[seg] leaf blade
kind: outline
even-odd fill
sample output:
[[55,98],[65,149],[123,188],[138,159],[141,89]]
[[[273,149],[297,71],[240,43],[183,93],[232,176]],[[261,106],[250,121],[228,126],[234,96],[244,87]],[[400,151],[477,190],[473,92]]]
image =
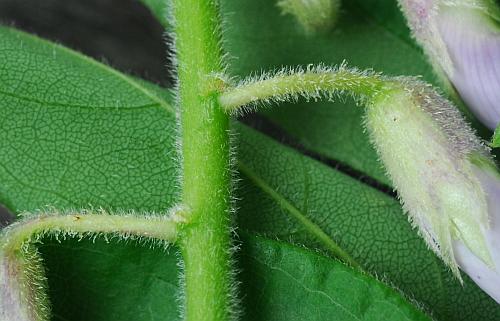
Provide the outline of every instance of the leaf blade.
[[[61,207],[83,208],[91,206],[119,209],[156,210],[167,207],[173,200],[171,191],[175,182],[158,186],[159,176],[174,176],[176,171],[174,164],[164,161],[163,155],[171,154],[175,138],[172,134],[175,124],[172,107],[135,81],[112,69],[75,52],[8,28],[1,28],[0,35],[2,42],[0,54],[2,75],[1,80],[3,113],[10,116],[0,118],[0,125],[3,129],[0,139],[4,142],[0,147],[3,158],[0,168],[3,183],[0,187],[0,200],[17,212],[36,209],[47,205]],[[150,178],[138,181],[142,172],[149,172]],[[142,195],[132,188],[139,184],[143,187]],[[126,153],[130,157],[126,164],[121,161]],[[102,186],[98,194],[94,193],[94,186]],[[31,199],[16,196],[30,193]],[[127,126],[135,129],[133,135],[127,130]],[[105,124],[114,124],[113,129],[107,128]],[[106,144],[101,143],[104,137]]]
[[[298,210],[306,218],[322,230],[322,235],[327,235],[367,271],[376,275],[382,275],[385,281],[396,286],[430,311],[437,320],[468,320],[477,318],[494,320],[500,316],[500,310],[497,304],[477,287],[468,277],[464,275],[465,287],[460,284],[443,264],[427,247],[423,241],[411,227],[397,200],[330,168],[267,139],[261,134],[244,127],[238,129],[242,138],[238,150],[240,159],[259,177],[265,179],[267,185]],[[322,238],[312,234],[272,194],[266,193],[251,181],[244,177],[240,187],[238,225],[251,231],[320,249],[331,255],[336,255]]]
[[[405,320],[424,321],[429,319],[405,300],[400,294],[376,280],[353,270],[339,262],[290,245],[253,236],[245,236],[239,262],[243,271],[241,277],[245,308],[242,320],[319,320],[330,319],[350,321],[359,320],[395,320]],[[82,244],[73,240],[65,243],[49,242],[41,248],[48,265],[51,294],[56,297],[54,309],[58,319],[79,320],[119,320],[123,321],[142,320],[181,320],[176,307],[179,298],[177,256],[172,249],[167,254],[160,250],[144,249],[134,244],[108,244],[101,239],[94,245],[87,241]],[[98,266],[115,266],[114,272]],[[148,271],[146,276],[140,279],[136,275]],[[96,267],[90,266],[84,262],[96,262]],[[137,291],[138,288],[148,288],[145,292]],[[111,272],[115,277],[109,278]]]
[[[267,320],[322,320],[327,319],[338,320],[429,320],[425,315],[410,305],[400,303],[405,301],[394,295],[393,290],[356,271],[336,261],[330,261],[321,256],[293,246],[259,238],[245,238],[246,241],[243,250],[245,265],[251,267],[251,271],[244,271],[244,278],[253,289],[254,295],[258,295],[258,300],[253,299],[252,319]],[[280,306],[286,307],[281,311]]]
[[[29,68],[31,56],[19,55],[17,60],[1,59],[0,69],[8,72],[0,73],[0,83],[3,88],[29,94],[35,93],[36,101],[26,104],[7,95],[0,96],[0,107],[10,116],[1,118],[2,125],[9,123],[11,130],[2,132],[0,163],[4,168],[24,176],[35,187],[34,192],[24,185],[12,180],[8,173],[1,171],[0,199],[15,211],[32,210],[50,205],[60,207],[85,207],[89,205],[111,209],[126,209],[163,211],[176,201],[175,117],[151,98],[164,99],[157,88],[142,85],[151,95],[145,94],[120,77],[92,65],[65,50],[44,41],[36,41],[22,33],[9,29],[1,29],[0,54],[5,52],[5,46],[12,43],[10,50],[42,52],[37,57],[44,57],[38,64],[45,64],[44,68]],[[441,320],[496,319],[500,312],[498,307],[470,282],[464,291],[408,226],[397,201],[336,171],[280,145],[242,125],[235,125],[240,137],[239,160],[252,169],[285,199],[299,209],[327,235],[372,272],[387,275],[386,280],[406,290],[407,294],[423,302]],[[268,194],[264,193],[247,180],[243,179],[240,195],[240,225],[246,229],[306,244],[314,249],[324,246],[286,214]],[[38,87],[41,83],[32,81],[57,72],[62,68],[66,68],[67,81],[61,83],[87,85],[77,91],[74,86]],[[63,104],[74,106],[70,108],[54,107],[50,100],[59,96],[64,97]],[[105,77],[114,86],[102,87],[98,77]],[[123,100],[133,94],[134,104],[123,105]],[[410,252],[417,252],[415,261],[403,259]],[[55,148],[58,141],[69,145],[66,149]],[[95,101],[91,109],[80,108],[89,101]],[[88,155],[88,150],[96,154],[96,165]],[[41,116],[47,126],[36,127]],[[12,79],[17,79],[18,87],[12,87]],[[29,79],[21,77],[27,72],[32,73]],[[98,116],[91,115],[103,108]],[[418,269],[413,269],[416,260]]]

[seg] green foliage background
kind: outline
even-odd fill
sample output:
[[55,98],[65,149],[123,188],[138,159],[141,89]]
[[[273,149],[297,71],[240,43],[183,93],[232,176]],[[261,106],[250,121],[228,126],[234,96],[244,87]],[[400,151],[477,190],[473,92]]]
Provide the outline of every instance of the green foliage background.
[[[425,316],[408,304],[408,299],[436,320],[499,320],[499,306],[464,276],[465,286],[461,285],[411,228],[396,199],[235,121],[234,126],[239,183],[236,192],[237,223],[242,251],[237,255],[244,320],[427,320]],[[0,30],[0,120],[0,201],[16,213],[48,207],[67,208],[103,207],[110,210],[164,211],[174,204],[178,194],[175,116],[171,93],[154,85],[132,78],[74,52],[2,26]],[[224,45],[229,54],[229,73],[239,76],[277,68],[315,63],[338,65],[344,60],[361,69],[371,68],[389,75],[418,75],[435,84],[431,69],[411,37],[394,0],[345,1],[337,28],[326,35],[306,36],[290,16],[282,16],[271,0],[223,0],[222,5],[224,24]],[[113,241],[99,241],[48,241],[40,247],[46,260],[55,320],[179,320],[177,251],[172,247],[167,256],[162,250]],[[264,117],[284,130],[308,149],[326,158],[332,158],[384,184],[389,184],[362,127],[362,109],[347,99],[332,103],[325,102],[288,104],[264,112]],[[338,244],[367,274],[360,273],[337,262],[332,244]],[[164,17],[165,9],[161,0],[144,1],[158,17]],[[256,235],[303,245],[311,251],[264,239]],[[375,276],[391,286],[395,291],[368,276]]]

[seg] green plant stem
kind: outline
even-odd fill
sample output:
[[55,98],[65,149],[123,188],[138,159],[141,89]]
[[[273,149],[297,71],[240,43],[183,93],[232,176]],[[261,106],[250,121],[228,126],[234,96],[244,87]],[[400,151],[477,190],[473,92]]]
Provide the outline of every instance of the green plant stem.
[[162,242],[172,242],[176,241],[178,226],[183,223],[181,213],[172,217],[160,216],[110,215],[102,211],[97,214],[90,213],[68,212],[62,214],[58,212],[33,215],[28,219],[22,220],[4,229],[0,235],[0,320],[39,321],[49,321],[50,313],[47,294],[47,283],[41,257],[34,243],[45,235],[50,235],[56,238],[64,238],[68,236],[93,237],[101,234],[115,236],[122,239],[133,238],[147,238]]
[[162,241],[175,242],[177,235],[178,223],[165,217],[154,216],[120,215],[98,214],[85,214],[77,212],[61,214],[54,213],[36,216],[27,220],[23,220],[10,226],[1,234],[0,245],[4,252],[8,252],[20,250],[26,242],[45,234],[52,234],[56,236],[65,235],[76,236],[74,235],[87,236],[105,234],[114,234],[120,237],[128,237],[149,238]]
[[385,80],[377,74],[348,69],[342,66],[337,69],[333,68],[325,68],[320,66],[311,68],[306,71],[288,72],[279,72],[273,76],[267,76],[255,81],[251,79],[242,82],[242,84],[236,87],[227,89],[224,93],[220,95],[219,101],[225,110],[231,113],[237,111],[241,107],[250,104],[254,104],[260,101],[264,102],[275,101],[295,100],[300,96],[310,99],[318,99],[324,96],[332,100],[338,93],[346,92],[363,98],[370,97],[378,92],[384,86]]
[[180,236],[179,241],[184,262],[185,302],[185,321],[224,321],[231,318],[230,218],[230,170],[229,119],[218,103],[218,88],[221,83],[215,76],[223,70],[219,31],[219,15],[217,2],[210,0],[173,0],[173,13],[176,23],[175,27],[179,85],[179,98],[181,111],[182,155],[182,202],[190,210],[189,223]]

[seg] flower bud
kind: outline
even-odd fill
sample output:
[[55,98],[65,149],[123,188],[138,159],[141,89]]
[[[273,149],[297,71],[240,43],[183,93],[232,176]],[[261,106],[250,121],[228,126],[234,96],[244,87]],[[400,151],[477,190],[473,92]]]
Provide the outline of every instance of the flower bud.
[[489,222],[490,205],[481,174],[483,170],[477,165],[480,158],[483,163],[491,164],[488,150],[475,135],[456,108],[438,94],[428,85],[413,79],[400,78],[390,84],[386,91],[380,94],[367,109],[366,126],[388,174],[397,190],[405,211],[431,249],[435,251],[451,269],[459,279],[458,259],[454,245],[460,243],[488,268],[494,268],[492,249],[489,245],[486,235],[491,230]]
[[500,122],[500,59],[500,11],[494,1],[490,0],[399,0],[402,10],[406,16],[414,37],[424,49],[441,78],[449,80],[472,111],[482,123],[493,130]]
[[5,247],[0,250],[0,321],[43,321],[48,320],[49,309],[45,292],[47,288],[46,281],[40,256],[34,248],[27,246],[21,250],[14,250]]
[[475,255],[462,243],[458,241],[454,241],[454,251],[460,268],[469,275],[473,281],[500,304],[500,208],[500,176],[496,170],[487,164],[479,164],[475,171],[476,175],[480,180],[484,189],[487,194],[490,219],[490,228],[485,231],[485,236],[486,244],[490,251],[494,265],[493,267],[488,266]]

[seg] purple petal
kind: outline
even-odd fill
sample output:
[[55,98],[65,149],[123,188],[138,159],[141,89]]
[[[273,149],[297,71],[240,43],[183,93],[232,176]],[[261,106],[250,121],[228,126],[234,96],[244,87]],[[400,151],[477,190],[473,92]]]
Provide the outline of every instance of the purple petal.
[[[32,251],[24,252],[20,251],[3,251],[0,247],[0,321],[44,321],[49,319],[49,309],[46,303],[45,288],[46,290],[46,280],[41,270],[41,259],[37,251]],[[25,256],[29,254],[29,259]]]
[[500,32],[488,18],[479,11],[455,9],[449,8],[439,13],[438,25],[442,38],[446,45],[453,64],[453,73],[448,76],[458,91],[460,95],[477,117],[490,129],[495,129],[500,121]]
[[482,169],[476,169],[476,174],[480,180],[485,191],[488,195],[488,206],[490,217],[490,224],[489,229],[485,230],[485,238],[493,261],[495,265],[494,267],[489,267],[480,259],[473,254],[461,241],[454,241],[454,250],[457,262],[462,270],[470,276],[472,280],[496,301],[500,303],[500,205],[500,179],[497,173]]

